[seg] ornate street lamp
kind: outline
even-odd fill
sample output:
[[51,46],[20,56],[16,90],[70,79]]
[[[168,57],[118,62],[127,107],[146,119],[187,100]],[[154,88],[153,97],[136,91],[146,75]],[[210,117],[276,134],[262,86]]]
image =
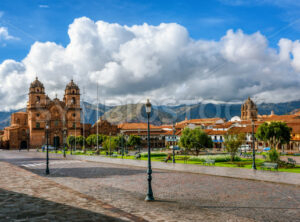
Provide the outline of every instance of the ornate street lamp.
[[65,128],[63,128],[63,153],[64,159],[66,156],[66,141],[67,129]]
[[111,156],[111,131],[109,134],[109,156]]
[[29,145],[30,141],[29,137],[30,135],[30,131],[28,128],[26,131],[27,136],[26,134],[27,138],[27,150],[29,153],[29,147],[30,149]]
[[255,142],[254,129],[255,125],[254,124],[254,119],[252,119],[252,152],[253,150],[252,159],[253,159],[252,164],[252,169],[254,170],[258,169],[256,168],[255,157]]
[[124,156],[124,137],[123,133],[121,133],[122,147],[122,152],[121,150],[122,154],[122,160]]
[[48,141],[49,125],[47,121],[46,123],[46,147],[47,149],[46,154],[47,152],[46,157],[46,174],[47,176],[50,172],[49,171],[49,145]]
[[148,191],[145,200],[148,201],[154,201],[154,199],[151,185],[152,177],[151,160],[150,140],[150,126],[149,121],[151,110],[151,104],[149,100],[150,99],[147,99],[147,103],[145,105],[147,115],[148,133],[148,167],[147,174],[148,172]]
[[175,126],[173,123],[173,163],[175,163],[175,134],[176,128],[175,130]]
[[73,138],[72,133],[71,134],[71,138],[70,136],[69,141],[71,148],[70,154],[72,155],[73,145],[72,147],[73,141],[70,139]]

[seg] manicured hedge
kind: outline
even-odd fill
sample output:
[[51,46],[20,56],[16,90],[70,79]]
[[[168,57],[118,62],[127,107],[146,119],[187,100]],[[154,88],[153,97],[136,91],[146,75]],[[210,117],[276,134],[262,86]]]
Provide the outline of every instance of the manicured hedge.
[[[167,153],[157,152],[151,152],[151,157],[166,157],[167,155]],[[141,153],[141,157],[148,157],[148,153],[146,151],[145,153]]]

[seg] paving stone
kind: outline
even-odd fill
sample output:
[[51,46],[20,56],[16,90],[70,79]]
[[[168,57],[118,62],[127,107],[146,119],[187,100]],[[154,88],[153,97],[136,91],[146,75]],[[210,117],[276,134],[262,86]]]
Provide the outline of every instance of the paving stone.
[[[121,210],[139,218],[143,218],[149,221],[242,221],[299,221],[300,215],[300,193],[299,186],[259,181],[189,173],[161,170],[154,170],[153,177],[153,190],[156,201],[149,203],[143,201],[147,190],[146,169],[141,167],[82,161],[77,163],[53,164],[47,179],[60,184],[64,189],[48,189],[58,197],[62,197],[65,186],[72,189],[64,202],[73,202],[74,195],[70,194],[73,192],[77,193],[80,207],[94,212],[96,205],[85,202],[91,197],[109,205],[102,204],[102,207],[107,210],[110,206],[114,206],[113,214]],[[44,166],[37,166],[32,168],[25,168],[38,175],[44,177]],[[45,199],[50,197],[46,194],[37,192],[39,196]],[[20,155],[18,160],[26,162],[26,155]],[[25,192],[32,193],[32,189],[27,188]],[[45,187],[41,190],[47,189],[47,184],[39,184]],[[119,218],[126,220],[126,219],[119,214]],[[78,193],[86,194],[81,197]],[[28,182],[32,180],[26,177]]]

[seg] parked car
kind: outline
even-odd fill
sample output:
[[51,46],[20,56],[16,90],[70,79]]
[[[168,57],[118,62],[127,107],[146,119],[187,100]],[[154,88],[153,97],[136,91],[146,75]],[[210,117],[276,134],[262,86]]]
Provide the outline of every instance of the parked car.
[[[48,150],[55,150],[55,147],[54,147],[50,145],[48,145]],[[42,151],[46,151],[47,149],[47,145],[43,145],[42,147]]]

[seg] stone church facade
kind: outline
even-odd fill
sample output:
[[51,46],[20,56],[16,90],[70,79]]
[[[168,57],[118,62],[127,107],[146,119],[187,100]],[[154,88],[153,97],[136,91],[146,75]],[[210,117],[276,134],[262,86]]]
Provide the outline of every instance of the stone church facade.
[[[46,143],[46,131],[48,131],[48,143],[53,146],[58,147],[62,146],[66,138],[71,135],[78,136],[83,134],[83,129],[85,129],[85,137],[90,128],[90,124],[82,125],[81,120],[80,93],[80,89],[72,80],[66,85],[64,97],[62,101],[57,98],[52,100],[46,95],[44,85],[36,77],[36,80],[32,82],[30,86],[26,112],[19,112],[11,114],[11,125],[4,129],[3,141],[6,148],[13,149],[25,148],[29,147],[31,148],[40,147]],[[46,125],[48,125],[48,130],[46,130]]]

